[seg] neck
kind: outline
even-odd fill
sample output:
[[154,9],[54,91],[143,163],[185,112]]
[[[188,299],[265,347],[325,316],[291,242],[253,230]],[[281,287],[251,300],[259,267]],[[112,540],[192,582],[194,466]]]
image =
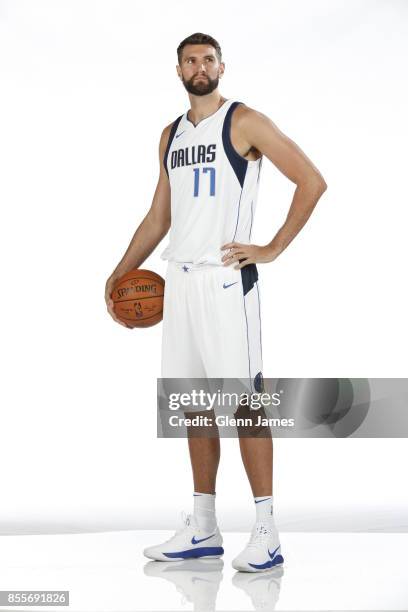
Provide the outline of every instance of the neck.
[[212,92],[204,96],[197,96],[189,93],[189,96],[191,108],[188,113],[189,119],[195,124],[196,124],[203,119],[216,112],[225,101],[226,99],[219,93],[218,88]]

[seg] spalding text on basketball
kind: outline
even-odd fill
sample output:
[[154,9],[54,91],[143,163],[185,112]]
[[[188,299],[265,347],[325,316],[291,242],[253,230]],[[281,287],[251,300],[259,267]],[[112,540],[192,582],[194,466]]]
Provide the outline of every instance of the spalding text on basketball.
[[155,284],[146,284],[142,285],[137,285],[130,287],[121,288],[117,290],[118,296],[119,297],[124,297],[129,295],[133,295],[134,293],[145,292],[151,292],[156,293],[157,289]]

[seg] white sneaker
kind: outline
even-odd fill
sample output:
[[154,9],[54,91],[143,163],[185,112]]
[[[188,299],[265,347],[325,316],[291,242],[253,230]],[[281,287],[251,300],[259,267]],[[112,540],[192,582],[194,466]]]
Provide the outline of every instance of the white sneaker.
[[222,545],[223,541],[218,526],[211,534],[200,529],[194,516],[188,514],[185,518],[183,515],[183,526],[177,531],[173,537],[161,544],[146,548],[143,552],[147,558],[159,561],[179,561],[184,559],[199,558],[218,558],[225,553]]
[[232,560],[232,566],[239,571],[254,572],[265,571],[283,564],[284,560],[281,554],[281,550],[278,533],[274,525],[269,525],[265,522],[256,522],[253,528],[249,542],[243,551],[236,557]]

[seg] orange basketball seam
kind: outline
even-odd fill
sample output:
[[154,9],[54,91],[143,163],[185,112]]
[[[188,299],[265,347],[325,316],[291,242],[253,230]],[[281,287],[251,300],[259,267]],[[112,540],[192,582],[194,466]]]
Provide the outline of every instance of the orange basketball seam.
[[159,315],[163,314],[163,310],[160,312],[145,318],[141,319],[130,319],[126,317],[122,316],[120,318],[128,321],[136,322],[134,321],[142,322],[155,317]]
[[128,298],[123,300],[119,299],[118,300],[114,300],[115,304],[119,304],[124,303],[130,301],[135,301],[147,299],[151,299],[164,297],[164,294],[160,295],[149,295],[144,297],[140,297]]

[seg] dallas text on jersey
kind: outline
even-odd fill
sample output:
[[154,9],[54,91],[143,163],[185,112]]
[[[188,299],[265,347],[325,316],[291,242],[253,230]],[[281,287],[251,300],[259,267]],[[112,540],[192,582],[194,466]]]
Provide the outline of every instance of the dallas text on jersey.
[[210,144],[208,145],[201,145],[182,148],[175,150],[171,153],[171,169],[178,167],[194,165],[200,163],[207,163],[215,161],[216,157],[216,144]]

